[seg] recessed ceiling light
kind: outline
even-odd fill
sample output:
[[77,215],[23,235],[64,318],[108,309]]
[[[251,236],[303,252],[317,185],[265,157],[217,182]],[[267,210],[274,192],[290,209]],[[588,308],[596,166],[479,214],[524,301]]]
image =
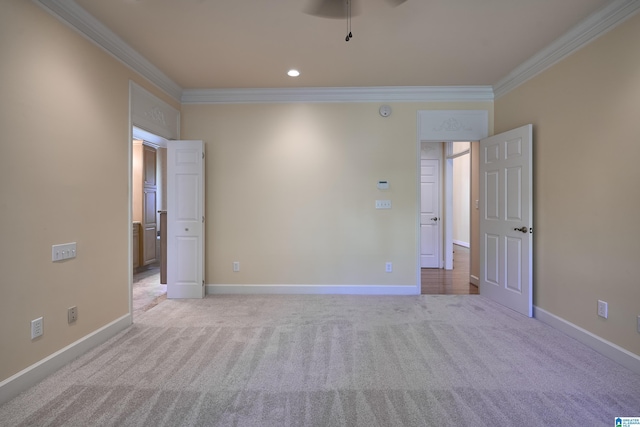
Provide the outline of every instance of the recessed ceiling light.
[[289,70],[287,74],[291,77],[296,77],[300,75],[300,72],[298,70],[292,69],[290,70]]

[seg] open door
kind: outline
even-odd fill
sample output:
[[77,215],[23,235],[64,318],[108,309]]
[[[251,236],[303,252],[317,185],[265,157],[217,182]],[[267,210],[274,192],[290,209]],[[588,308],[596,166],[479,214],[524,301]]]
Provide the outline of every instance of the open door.
[[204,283],[204,147],[203,141],[169,141],[167,149],[167,250],[168,254],[167,273],[167,298],[203,298],[205,292]]
[[480,246],[480,294],[529,317],[533,316],[532,305],[533,286],[532,277],[533,238],[532,171],[532,126],[531,124],[481,140],[480,145]]

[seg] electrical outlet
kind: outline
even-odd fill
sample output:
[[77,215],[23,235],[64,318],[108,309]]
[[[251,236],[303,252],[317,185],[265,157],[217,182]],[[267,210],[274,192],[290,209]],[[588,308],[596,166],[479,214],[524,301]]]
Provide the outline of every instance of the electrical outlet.
[[68,323],[72,323],[76,321],[77,319],[78,314],[77,310],[77,306],[73,306],[73,307],[68,308]]
[[388,272],[388,273],[393,271],[393,266],[392,262],[386,262],[385,267],[385,271]]
[[608,303],[604,301],[598,300],[598,316],[605,318],[605,319],[608,318]]
[[240,270],[240,262],[236,261],[237,262],[233,262],[233,271],[235,272],[239,272]]
[[31,323],[31,339],[34,339],[38,337],[43,335],[43,317],[40,317],[40,318],[32,320]]

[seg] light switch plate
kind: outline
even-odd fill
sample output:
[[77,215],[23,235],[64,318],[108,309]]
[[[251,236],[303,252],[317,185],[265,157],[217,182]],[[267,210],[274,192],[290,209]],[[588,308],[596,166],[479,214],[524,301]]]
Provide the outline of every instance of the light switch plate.
[[376,201],[375,205],[376,209],[391,209],[391,200],[376,200]]
[[54,245],[52,247],[52,261],[55,262],[61,261],[72,258],[75,258],[77,254],[77,246],[75,241],[71,243]]

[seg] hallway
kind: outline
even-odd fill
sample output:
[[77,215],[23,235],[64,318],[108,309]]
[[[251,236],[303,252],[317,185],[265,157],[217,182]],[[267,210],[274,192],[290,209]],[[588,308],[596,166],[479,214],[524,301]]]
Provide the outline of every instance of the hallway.
[[470,257],[470,250],[464,246],[454,245],[454,265],[453,270],[437,269],[421,269],[421,294],[454,294],[458,295],[479,294],[478,287],[469,283]]

